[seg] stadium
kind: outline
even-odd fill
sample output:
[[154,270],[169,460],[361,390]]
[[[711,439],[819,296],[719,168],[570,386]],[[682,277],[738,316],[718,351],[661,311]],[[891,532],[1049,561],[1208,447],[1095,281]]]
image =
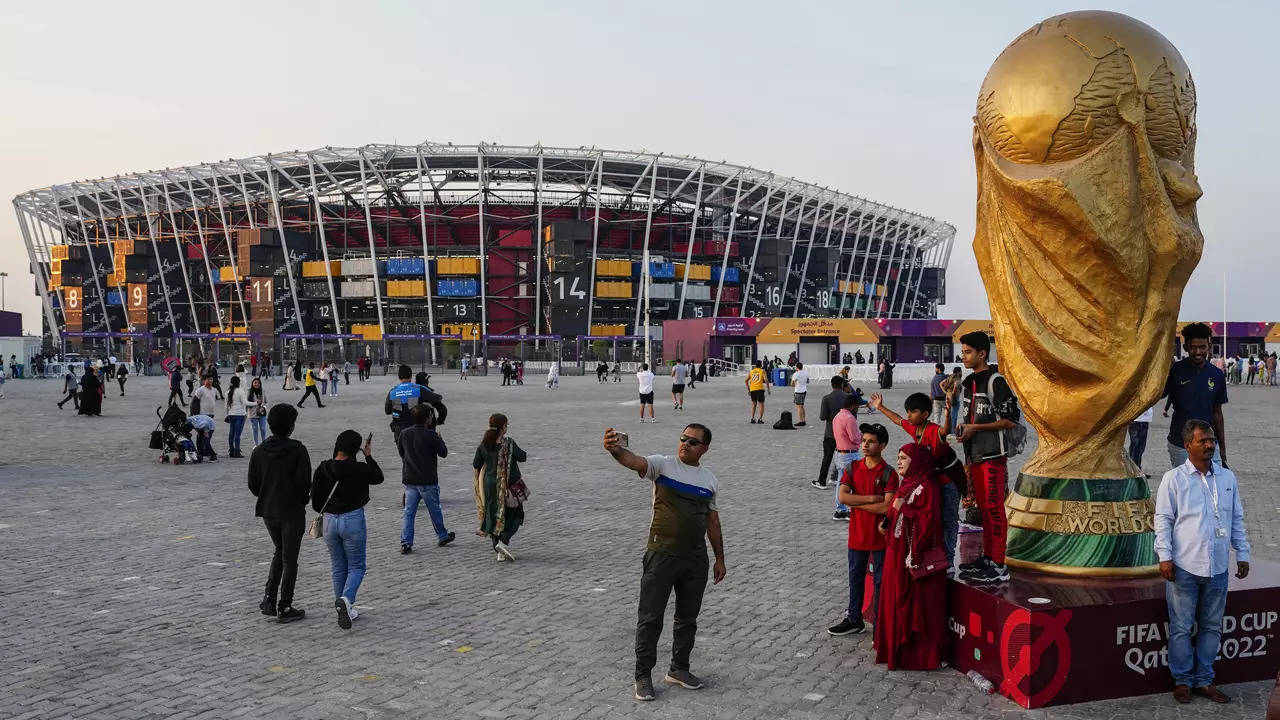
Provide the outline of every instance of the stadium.
[[316,344],[403,361],[443,362],[440,353],[473,351],[486,358],[504,354],[516,343],[558,347],[563,360],[585,341],[650,338],[659,343],[665,319],[725,317],[826,317],[933,318],[945,297],[945,272],[956,229],[933,218],[752,168],[682,156],[583,148],[426,143],[288,152],[58,185],[21,194],[13,201],[43,307],[46,342],[100,352],[107,345],[180,353],[182,342],[247,345],[286,357]]

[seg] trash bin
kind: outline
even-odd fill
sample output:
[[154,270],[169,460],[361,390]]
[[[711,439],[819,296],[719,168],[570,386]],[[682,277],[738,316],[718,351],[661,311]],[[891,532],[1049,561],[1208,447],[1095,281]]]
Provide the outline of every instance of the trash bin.
[[772,382],[775,387],[785,387],[790,385],[791,375],[793,371],[789,368],[780,367],[773,369],[772,378]]

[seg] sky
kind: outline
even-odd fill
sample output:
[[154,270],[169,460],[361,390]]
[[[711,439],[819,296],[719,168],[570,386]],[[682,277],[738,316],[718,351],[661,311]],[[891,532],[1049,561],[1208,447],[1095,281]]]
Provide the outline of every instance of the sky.
[[[989,318],[972,250],[975,190],[971,134],[976,94],[991,62],[1011,40],[1041,19],[1088,7],[1066,2],[665,2],[326,2],[24,2],[0,0],[0,193],[5,199],[50,184],[290,150],[424,141],[582,146],[684,154],[756,167],[943,219],[958,228],[940,318]],[[1280,3],[1163,1],[1095,5],[1131,15],[1158,29],[1179,49],[1195,77],[1199,106],[1196,169],[1205,194],[1197,206],[1206,248],[1184,296],[1181,318],[1219,320],[1225,311],[1230,320],[1280,321],[1275,175],[1280,144],[1280,93],[1276,93],[1276,33]],[[27,331],[39,332],[40,307],[11,203],[0,209],[0,271],[8,272],[5,307],[23,311]]]

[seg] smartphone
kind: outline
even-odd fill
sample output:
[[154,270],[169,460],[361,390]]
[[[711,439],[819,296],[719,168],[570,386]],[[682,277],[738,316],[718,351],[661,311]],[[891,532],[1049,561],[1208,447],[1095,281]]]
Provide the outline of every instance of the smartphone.
[[619,432],[615,431],[618,446],[624,448],[629,447],[629,433]]
[[372,437],[373,433],[369,432],[366,438],[366,444],[371,444]]

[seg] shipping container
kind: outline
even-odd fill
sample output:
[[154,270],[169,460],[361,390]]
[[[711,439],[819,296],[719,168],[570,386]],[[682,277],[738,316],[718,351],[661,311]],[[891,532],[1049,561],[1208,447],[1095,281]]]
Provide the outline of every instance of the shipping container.
[[[326,277],[325,265],[325,261],[304,261],[302,264],[302,277],[309,278]],[[338,260],[332,260],[328,262],[329,270],[329,274],[336,277],[344,274],[343,271],[343,262]]]
[[[366,257],[362,258],[348,258],[340,261],[341,275],[345,277],[354,276],[368,276],[373,274],[373,263],[371,258]],[[321,265],[321,273],[323,273],[323,269]]]
[[632,283],[624,281],[598,281],[596,284],[596,291],[595,295],[597,298],[616,299],[632,298]]
[[597,276],[610,277],[630,277],[632,270],[630,260],[621,260],[599,259],[596,262],[596,272]]
[[651,299],[674,299],[676,296],[676,285],[669,283],[651,283],[649,287],[650,291],[649,295]]
[[442,257],[437,259],[437,272],[441,275],[475,275],[480,273],[480,257]]
[[685,296],[686,300],[711,300],[711,286],[705,285],[694,285],[690,284],[686,289]]
[[[724,274],[724,281],[726,284],[731,283],[740,283],[740,271],[738,267],[726,267]],[[711,271],[710,280],[717,283],[720,281],[721,271],[719,266],[712,266]]]
[[606,325],[600,324],[593,324],[590,328],[590,335],[607,336],[622,336],[626,334],[626,326],[621,324],[610,324]]

